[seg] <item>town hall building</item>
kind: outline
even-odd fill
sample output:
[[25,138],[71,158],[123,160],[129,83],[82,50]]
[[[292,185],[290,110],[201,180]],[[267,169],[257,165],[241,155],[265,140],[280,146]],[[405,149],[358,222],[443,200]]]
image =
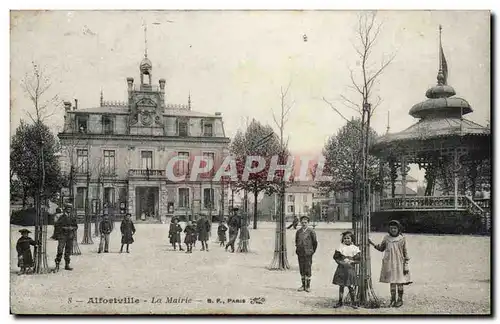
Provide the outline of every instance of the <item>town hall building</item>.
[[[168,161],[175,156],[186,156],[192,161],[194,156],[203,156],[212,160],[216,169],[229,153],[230,140],[225,134],[221,113],[208,114],[192,110],[190,96],[187,104],[170,104],[165,96],[165,79],[159,79],[158,85],[153,85],[153,66],[146,53],[139,66],[140,77],[137,83],[131,76],[127,78],[128,97],[124,102],[104,101],[102,91],[99,106],[94,108],[78,108],[76,100],[74,106],[69,102],[65,102],[64,129],[58,136],[63,149],[61,167],[67,175],[70,183],[65,199],[73,203],[79,217],[84,216],[86,205],[91,216],[108,211],[116,216],[131,213],[133,219],[149,219],[158,220],[164,216],[171,217],[176,215],[182,218],[195,218],[200,214],[216,216],[228,213],[228,188],[213,181],[210,176],[199,177],[194,181],[173,182],[167,179],[166,168]],[[176,173],[189,175],[189,162],[178,162],[175,167]]]

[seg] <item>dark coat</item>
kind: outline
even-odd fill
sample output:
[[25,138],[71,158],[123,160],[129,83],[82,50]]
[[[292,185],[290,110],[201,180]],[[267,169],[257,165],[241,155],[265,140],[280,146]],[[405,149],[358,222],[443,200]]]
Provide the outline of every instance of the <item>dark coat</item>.
[[113,228],[111,221],[108,219],[104,219],[106,220],[102,220],[100,223],[99,229],[101,234],[110,234],[112,230],[112,226]]
[[[353,286],[357,285],[357,278],[354,264],[349,264],[345,262],[345,256],[340,253],[339,251],[335,251],[333,258],[338,265],[333,278],[332,283],[336,285],[343,286]],[[351,259],[355,261],[360,261],[360,255],[359,253]]]
[[58,220],[56,224],[55,225],[57,229],[56,231],[58,240],[71,239],[73,239],[78,228],[76,218],[72,217],[71,218],[68,214],[64,213]]
[[313,255],[316,251],[318,243],[314,230],[308,227],[305,231],[301,228],[296,231],[296,236],[295,240],[296,248],[296,254],[303,256],[309,256]]
[[237,233],[237,231],[241,226],[240,218],[236,215],[234,215],[230,217],[228,221],[228,225],[230,229],[233,228],[235,228]]
[[[33,267],[34,265],[33,259],[31,251],[31,245],[35,246],[37,244],[36,243],[32,238],[28,237],[22,237],[17,240],[16,248],[18,255],[18,267]],[[21,257],[22,255],[22,261],[19,257]]]
[[189,244],[191,244],[195,242],[196,240],[196,229],[194,225],[186,225],[185,229],[184,230],[185,236],[184,243]]
[[211,226],[210,222],[206,219],[204,218],[200,218],[197,222],[196,228],[197,230],[198,236],[198,240],[201,241],[208,241],[209,237],[209,233],[211,230]]
[[226,232],[228,229],[228,227],[224,224],[219,224],[217,231],[218,235],[219,241],[224,242],[227,240],[226,233]]
[[169,234],[170,243],[172,244],[177,243],[181,243],[181,236],[182,228],[180,224],[178,224],[170,223]]
[[122,236],[121,244],[132,244],[134,241],[133,236],[136,232],[135,227],[132,221],[130,220],[122,220],[120,228]]

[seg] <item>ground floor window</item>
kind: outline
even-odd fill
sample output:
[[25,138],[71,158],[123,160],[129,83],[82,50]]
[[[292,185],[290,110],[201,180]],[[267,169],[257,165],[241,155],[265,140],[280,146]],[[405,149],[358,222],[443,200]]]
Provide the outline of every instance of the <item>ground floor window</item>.
[[190,207],[189,206],[189,188],[179,188],[178,191],[178,195],[179,199],[178,203],[179,207],[184,208]]
[[213,210],[214,204],[214,189],[212,188],[205,188],[203,191],[203,197],[204,207],[205,209],[212,208]]
[[85,187],[78,187],[76,192],[75,207],[78,209],[85,209],[86,192],[87,188]]
[[110,207],[114,205],[115,201],[115,189],[111,187],[107,187],[109,188],[104,188],[104,203],[106,203],[108,207]]

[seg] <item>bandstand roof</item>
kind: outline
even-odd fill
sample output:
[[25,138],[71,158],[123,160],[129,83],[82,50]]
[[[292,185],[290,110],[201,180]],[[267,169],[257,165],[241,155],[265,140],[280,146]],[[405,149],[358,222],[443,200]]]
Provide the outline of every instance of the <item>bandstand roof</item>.
[[392,142],[398,141],[421,140],[427,140],[442,137],[472,135],[489,135],[491,131],[487,128],[464,118],[434,118],[432,119],[423,119],[413,125],[402,131],[397,133],[387,134],[379,138],[374,145],[379,147]]
[[[384,135],[376,140],[370,150],[375,154],[381,154],[396,147],[415,147],[415,143],[418,142],[419,150],[427,146],[431,149],[444,145],[442,144],[437,145],[436,141],[444,142],[443,139],[449,143],[445,145],[453,145],[453,140],[459,138],[478,138],[490,136],[490,129],[462,117],[473,111],[468,102],[464,98],[455,97],[455,91],[452,86],[447,84],[448,67],[440,44],[439,55],[440,67],[437,76],[437,84],[426,91],[427,100],[421,102],[416,104],[409,110],[409,114],[414,117],[419,119],[419,121],[401,132]],[[473,143],[485,143],[482,139]]]

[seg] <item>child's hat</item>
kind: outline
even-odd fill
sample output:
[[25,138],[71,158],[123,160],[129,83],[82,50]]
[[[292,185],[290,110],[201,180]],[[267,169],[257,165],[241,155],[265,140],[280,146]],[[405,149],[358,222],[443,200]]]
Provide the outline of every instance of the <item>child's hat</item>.
[[31,233],[31,231],[28,231],[30,230],[24,228],[24,229],[19,230],[19,231],[21,234],[26,233]]
[[400,231],[402,228],[402,226],[400,222],[396,220],[391,220],[388,224],[389,226],[394,225],[392,226],[397,226]]
[[301,220],[306,219],[309,223],[310,218],[307,216],[302,216],[301,218],[300,216],[300,221],[303,221]]

